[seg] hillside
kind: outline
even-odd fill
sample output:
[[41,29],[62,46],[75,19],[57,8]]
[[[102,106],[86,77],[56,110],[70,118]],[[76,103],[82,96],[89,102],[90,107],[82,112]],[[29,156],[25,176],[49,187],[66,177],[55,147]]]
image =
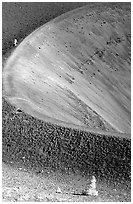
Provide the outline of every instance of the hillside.
[[131,48],[130,35],[131,37],[130,16],[130,8],[129,4],[120,6],[112,6],[109,4],[92,8],[88,5],[62,15],[44,25],[33,32],[21,42],[8,59],[4,67],[3,76],[4,94],[8,101],[31,115],[44,121],[55,122],[56,124],[65,125],[69,124],[111,132],[126,133],[130,134],[131,118],[130,120],[131,104]]

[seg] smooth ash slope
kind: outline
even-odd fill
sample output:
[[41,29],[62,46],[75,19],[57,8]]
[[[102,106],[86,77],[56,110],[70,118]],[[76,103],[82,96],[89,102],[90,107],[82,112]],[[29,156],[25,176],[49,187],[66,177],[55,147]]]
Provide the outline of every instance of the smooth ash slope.
[[130,8],[124,6],[115,8],[108,6],[101,6],[92,10],[88,6],[72,11],[57,18],[38,29],[26,38],[17,48],[7,62],[3,75],[5,92],[4,95],[10,102],[21,108],[26,112],[45,121],[50,121],[62,125],[76,125],[80,127],[91,128],[95,130],[100,130],[124,133],[130,133],[130,104],[131,100],[130,87],[130,33]]

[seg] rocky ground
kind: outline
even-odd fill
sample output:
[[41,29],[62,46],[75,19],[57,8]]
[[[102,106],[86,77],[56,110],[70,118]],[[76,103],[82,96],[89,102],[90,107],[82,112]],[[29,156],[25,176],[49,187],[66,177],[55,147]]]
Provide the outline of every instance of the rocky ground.
[[[48,36],[48,43],[42,43],[43,38],[32,44],[36,51],[33,61],[36,57],[35,65],[33,70],[27,65],[26,56],[30,65],[33,50],[28,47],[19,56],[23,53],[24,57],[14,73],[11,72],[11,77],[4,81],[3,91],[2,110],[2,195],[3,201],[26,201],[53,202],[57,201],[64,202],[70,201],[79,202],[85,201],[106,202],[131,202],[131,142],[130,137],[125,133],[130,133],[130,80],[131,56],[130,49],[131,45],[130,14],[130,3],[114,3],[96,4],[90,3],[87,9],[83,9],[83,17],[79,8],[79,14],[70,13],[63,16],[69,21],[62,21],[63,17],[53,20],[53,32],[46,33],[45,40]],[[44,4],[39,3],[35,4],[22,3],[3,3],[3,38],[2,42],[3,46],[3,71],[11,53],[15,52],[14,39],[17,39],[18,44],[35,29],[63,13],[87,4],[87,3],[65,3],[53,3],[53,8],[50,3]],[[50,72],[46,79],[41,80],[48,86],[52,85],[52,92],[46,93],[47,97],[43,96],[45,101],[39,102],[42,95],[41,89],[44,91],[46,87],[40,89],[40,77],[45,76],[37,72],[42,65],[36,56],[44,54],[44,50],[46,50],[43,67],[49,68],[52,65],[47,61],[53,56],[52,70],[57,69],[57,70]],[[18,103],[18,109],[5,100],[4,95],[8,99],[16,94],[15,89],[22,97],[23,91],[27,91],[26,94],[32,98],[35,103],[31,105],[28,100],[23,109],[22,103]],[[96,177],[96,188],[98,195],[87,195],[83,192],[90,187],[92,176]],[[31,75],[25,75],[27,83],[36,83],[34,92],[30,91],[30,85],[27,87],[20,83],[23,75],[28,68]],[[48,120],[41,111],[35,114],[38,110],[41,103],[47,107],[40,109],[45,110],[53,123]],[[123,135],[116,137],[116,134],[110,134],[111,131],[123,132]],[[88,131],[84,128],[75,129],[77,124],[81,128],[81,124],[87,125]],[[71,89],[61,89],[61,87],[64,83]],[[34,81],[32,71],[37,70]],[[65,72],[59,71],[60,66],[64,68]],[[12,65],[19,61],[17,56]],[[15,82],[9,83],[16,75]],[[53,89],[57,91],[53,96]],[[4,73],[3,76],[10,76],[6,73]],[[62,120],[59,126],[58,119]],[[65,125],[68,119],[70,124]],[[6,67],[11,71],[11,66]],[[76,97],[76,91],[80,95]],[[89,102],[85,104],[86,98]],[[18,67],[21,67],[17,74]],[[76,31],[77,38],[74,37]],[[20,65],[26,63],[24,67]],[[12,92],[8,90],[12,88]],[[51,70],[47,69],[44,72]],[[81,42],[82,46],[78,43]]]
[[[16,112],[14,107],[9,104],[3,99],[3,142],[2,146],[3,154],[3,201],[82,201],[130,201],[131,197],[130,168],[131,162],[130,158],[131,154],[130,144],[130,140],[98,135],[66,128],[45,123],[30,116],[25,114],[24,112]],[[81,195],[83,190],[89,186],[92,175],[96,175],[97,183],[98,196],[89,196]],[[56,193],[59,186],[62,192],[63,193]]]

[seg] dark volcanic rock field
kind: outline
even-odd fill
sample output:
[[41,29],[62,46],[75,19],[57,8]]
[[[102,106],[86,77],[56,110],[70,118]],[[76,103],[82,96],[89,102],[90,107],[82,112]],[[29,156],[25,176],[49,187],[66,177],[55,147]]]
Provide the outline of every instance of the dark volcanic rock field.
[[2,141],[3,151],[3,162],[7,163],[13,162],[12,165],[21,165],[25,167],[30,171],[33,171],[37,174],[49,168],[53,171],[57,170],[66,173],[74,173],[78,172],[81,174],[87,175],[89,173],[93,173],[98,177],[102,179],[123,180],[130,180],[131,149],[130,146],[132,141],[125,139],[121,139],[113,137],[108,137],[105,135],[97,135],[86,132],[58,126],[43,122],[32,117],[20,111],[16,111],[15,107],[11,106],[3,99],[3,125],[2,123],[3,131],[2,129],[3,137]]

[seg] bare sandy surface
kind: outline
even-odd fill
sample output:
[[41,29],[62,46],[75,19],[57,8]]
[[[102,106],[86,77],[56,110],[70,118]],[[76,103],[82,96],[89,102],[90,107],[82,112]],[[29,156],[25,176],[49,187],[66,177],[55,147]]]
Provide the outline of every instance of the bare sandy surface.
[[[2,193],[3,201],[10,202],[10,201],[15,202],[27,202],[25,201],[36,202],[74,202],[122,202],[120,201],[130,202],[130,187],[131,189],[130,183],[126,182],[124,184],[116,182],[112,183],[110,182],[97,180],[97,186],[98,196],[88,195],[82,195],[82,191],[88,188],[89,189],[92,174],[85,177],[80,175],[70,174],[69,175],[56,172],[50,172],[46,173],[46,172],[41,175],[37,176],[32,173],[27,172],[25,168],[15,168],[10,166],[3,163],[3,188]],[[62,190],[58,194],[58,186]]]

